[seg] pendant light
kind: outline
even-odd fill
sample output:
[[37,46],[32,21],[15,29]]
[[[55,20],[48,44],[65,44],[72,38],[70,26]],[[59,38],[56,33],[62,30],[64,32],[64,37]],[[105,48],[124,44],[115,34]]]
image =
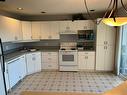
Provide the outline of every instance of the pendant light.
[[[106,24],[110,26],[121,26],[127,24],[127,17],[120,17],[117,15],[118,11],[118,0],[110,0],[110,2],[106,11],[103,17],[99,22],[99,23],[97,23],[98,25],[101,21]],[[87,11],[87,13],[92,20],[93,20],[93,18],[90,13],[87,5],[87,0],[84,0],[85,7]],[[127,10],[123,2],[123,0],[120,0],[122,7],[124,10],[127,15]]]

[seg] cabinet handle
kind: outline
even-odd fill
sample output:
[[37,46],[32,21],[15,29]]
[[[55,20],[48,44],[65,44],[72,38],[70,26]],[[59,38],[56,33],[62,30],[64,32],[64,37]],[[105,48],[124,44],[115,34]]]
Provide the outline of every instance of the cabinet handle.
[[65,28],[68,30],[71,28],[69,26]]
[[51,60],[51,58],[48,58],[48,60]]
[[107,45],[106,48],[107,50]]
[[19,37],[15,36],[15,40],[18,40],[18,38]]
[[38,37],[41,39],[41,36]]
[[84,29],[87,29],[87,26],[84,26]]
[[34,56],[32,59],[33,61],[37,59],[35,58]]
[[48,65],[48,67],[53,67],[50,65]]
[[105,45],[105,40],[104,43]]
[[108,44],[108,41],[106,41],[106,44]]
[[88,56],[85,56],[85,59],[88,59]]

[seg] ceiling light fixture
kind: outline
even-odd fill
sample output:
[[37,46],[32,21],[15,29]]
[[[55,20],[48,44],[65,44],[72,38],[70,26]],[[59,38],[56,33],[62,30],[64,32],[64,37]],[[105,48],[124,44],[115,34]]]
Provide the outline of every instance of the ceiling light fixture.
[[[119,17],[118,14],[118,0],[110,0],[108,7],[103,17],[99,22],[99,23],[97,23],[98,25],[101,21],[106,24],[112,26],[121,26],[125,24],[127,24],[127,17]],[[84,0],[85,7],[87,11],[87,13],[92,20],[94,21],[93,17],[92,16],[89,11],[87,4],[87,0]],[[124,4],[123,1],[124,0],[120,0],[122,7],[124,10],[127,15],[127,9]]]
[[18,10],[22,10],[24,9],[20,7],[18,8],[16,9]]
[[43,11],[40,13],[44,14],[47,12]]

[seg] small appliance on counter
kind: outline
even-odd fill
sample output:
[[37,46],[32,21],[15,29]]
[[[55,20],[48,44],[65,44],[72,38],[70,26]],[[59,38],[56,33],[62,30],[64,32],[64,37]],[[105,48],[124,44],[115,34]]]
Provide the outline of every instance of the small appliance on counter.
[[38,50],[34,48],[33,48],[25,48],[20,51],[21,52],[34,52]]

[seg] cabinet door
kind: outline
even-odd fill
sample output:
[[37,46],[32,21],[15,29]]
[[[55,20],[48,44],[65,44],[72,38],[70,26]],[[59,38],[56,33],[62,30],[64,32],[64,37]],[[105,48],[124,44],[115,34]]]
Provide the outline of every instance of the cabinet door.
[[50,24],[50,33],[51,39],[59,39],[60,38],[59,35],[59,22],[55,21],[51,21]]
[[23,79],[26,75],[27,74],[26,67],[26,63],[25,56],[24,55],[20,57],[20,60],[18,64],[20,68],[18,69],[19,71],[19,75],[20,79]]
[[85,58],[85,56],[80,53],[78,53],[78,66],[80,70],[83,70],[87,68],[87,64]]
[[32,22],[32,39],[40,39],[41,37],[41,22]]
[[114,69],[114,49],[115,51],[114,46],[108,46],[106,47],[105,58],[105,65],[104,66],[106,71],[113,71]]
[[106,40],[108,45],[115,45],[116,35],[116,28],[109,26],[107,26],[106,36]]
[[8,68],[8,63],[5,63],[5,73],[4,71],[5,78],[6,86],[7,92],[10,88],[9,85],[9,81]]
[[105,65],[105,50],[103,45],[101,46],[102,45],[98,46],[97,44],[97,46],[96,49],[97,47],[96,52],[96,70],[105,70],[104,65],[105,67],[104,63]]
[[70,28],[70,30],[73,30],[71,31],[76,33],[77,31],[77,23],[74,21],[68,21],[68,25]]
[[89,55],[85,58],[87,58],[87,69],[90,70],[94,70],[95,64],[95,55]]
[[25,21],[20,22],[22,23],[22,30],[23,36],[23,40],[31,40],[31,35],[32,37],[31,32],[31,22]]
[[61,21],[60,24],[60,31],[61,35],[63,33],[70,34],[68,33],[75,34],[77,33],[77,24],[74,20],[74,22],[70,21]]
[[15,41],[16,34],[20,31],[19,25],[20,25],[19,21],[15,19],[3,16],[0,16],[0,38],[1,38],[3,42]]
[[13,26],[14,30],[13,28],[14,37],[14,41],[17,41],[22,40],[22,36],[21,25],[21,21],[14,19],[13,20],[13,24],[14,22]]
[[50,24],[47,20],[47,22],[41,22],[41,39],[50,39],[51,38],[50,33]]
[[77,21],[76,21],[78,28],[76,29],[81,30],[87,30],[87,23],[84,21],[79,21],[81,20]]
[[41,54],[42,53],[38,52],[36,53],[35,53],[32,55],[35,66],[35,72],[37,72],[41,71]]
[[17,68],[18,66],[19,68],[18,62],[19,64],[19,60],[15,59],[17,60],[14,60],[8,63],[8,72],[9,78],[10,88],[11,88],[20,80],[19,76],[19,72]]
[[35,66],[33,60],[34,60],[31,54],[26,54],[26,58],[27,66],[27,73],[28,75],[34,73],[34,70]]
[[61,34],[63,32],[65,32],[65,30],[70,30],[70,28],[68,24],[68,21],[60,21],[60,30]]
[[100,25],[97,25],[97,45],[104,45],[106,39],[106,35],[107,29],[106,28],[107,26],[102,23],[98,24]]

